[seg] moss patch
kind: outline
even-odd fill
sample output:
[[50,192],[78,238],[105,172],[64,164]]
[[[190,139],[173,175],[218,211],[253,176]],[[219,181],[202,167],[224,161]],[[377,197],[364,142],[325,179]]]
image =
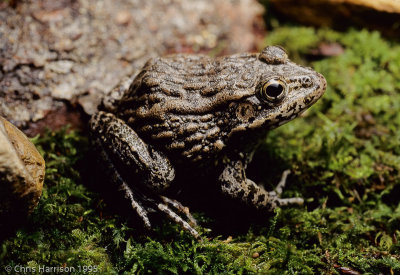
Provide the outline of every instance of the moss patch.
[[[254,160],[262,165],[263,155],[281,166],[272,168],[262,180],[273,186],[277,181],[266,178],[272,173],[278,175],[287,167],[293,172],[284,197],[301,195],[306,201],[305,206],[277,209],[272,217],[263,221],[263,226],[251,227],[247,234],[231,233],[233,240],[220,237],[207,239],[202,243],[195,241],[177,226],[166,223],[149,236],[128,224],[126,220],[110,211],[100,195],[88,189],[82,179],[82,161],[89,149],[86,138],[75,132],[50,132],[34,141],[46,159],[47,171],[42,199],[25,226],[1,243],[0,260],[4,265],[31,267],[48,266],[76,267],[76,273],[85,273],[78,267],[91,266],[102,272],[113,273],[156,273],[189,274],[216,273],[253,274],[260,273],[281,274],[297,274],[356,272],[368,274],[389,274],[400,273],[400,129],[400,44],[384,40],[377,32],[351,30],[345,33],[302,27],[276,27],[267,37],[266,44],[281,44],[296,61],[313,67],[327,78],[328,88],[324,97],[303,116],[271,132]],[[317,56],[319,60],[310,63],[306,61],[322,44],[338,43],[344,50],[342,54],[332,57]],[[196,216],[201,220],[207,220],[207,213]],[[204,223],[212,229],[213,221]],[[203,229],[203,236],[210,235]]]

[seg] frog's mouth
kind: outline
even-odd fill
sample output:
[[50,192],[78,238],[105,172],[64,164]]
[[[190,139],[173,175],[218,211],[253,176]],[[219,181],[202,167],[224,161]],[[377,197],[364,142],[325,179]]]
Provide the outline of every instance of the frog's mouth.
[[[320,74],[313,71],[311,75],[289,78],[288,81],[289,90],[285,99],[277,105],[268,108],[262,109],[257,117],[248,127],[253,129],[257,128],[272,129],[284,124],[296,118],[322,97],[326,89],[327,84],[325,78]],[[300,81],[301,77],[303,79],[310,79],[310,87]]]

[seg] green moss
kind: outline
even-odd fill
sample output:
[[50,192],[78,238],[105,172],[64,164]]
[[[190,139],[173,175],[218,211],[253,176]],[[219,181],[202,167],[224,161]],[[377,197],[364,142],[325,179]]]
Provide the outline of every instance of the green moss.
[[[298,213],[290,218],[291,222],[298,219],[299,227],[305,236],[303,242],[310,242],[310,229],[323,222],[323,230],[319,232],[321,255],[329,263],[352,268],[365,273],[389,273],[393,271],[399,272],[400,265],[398,237],[400,221],[397,213],[399,208],[400,158],[400,116],[398,111],[400,107],[400,45],[381,38],[378,32],[359,31],[351,30],[345,33],[301,27],[280,27],[267,37],[266,43],[282,45],[292,51],[297,50],[296,33],[303,33],[296,56],[307,56],[323,42],[327,44],[339,43],[345,51],[338,56],[327,58],[309,64],[326,77],[328,84],[327,92],[321,100],[306,113],[305,117],[273,131],[267,140],[267,148],[273,148],[273,154],[282,158],[295,170],[298,182],[303,188],[302,194],[310,194],[308,201],[318,207],[311,211]],[[303,225],[310,218],[309,214],[316,214],[318,219]]]
[[[282,44],[297,61],[313,67],[327,78],[328,88],[325,96],[303,116],[271,132],[255,158],[255,169],[267,161],[282,164],[270,168],[263,180],[272,188],[280,174],[287,167],[293,171],[285,196],[303,196],[307,203],[302,207],[290,207],[276,210],[274,217],[265,219],[244,234],[227,230],[234,238],[214,237],[204,229],[203,235],[210,238],[201,243],[194,240],[177,226],[166,223],[148,236],[109,209],[102,196],[91,190],[81,175],[84,171],[82,161],[87,155],[88,146],[86,138],[73,131],[50,132],[33,140],[46,159],[46,178],[42,199],[27,223],[12,236],[3,241],[0,253],[1,263],[34,267],[42,266],[95,266],[104,273],[139,273],[201,274],[205,273],[248,274],[266,273],[271,274],[336,274],[352,270],[367,274],[382,274],[400,273],[400,200],[400,45],[383,39],[377,32],[351,30],[345,33],[302,27],[278,27],[267,36],[266,44]],[[306,60],[322,42],[326,44],[338,43],[344,48],[343,53],[335,57],[324,57],[311,63]],[[206,227],[213,229],[213,221],[205,214],[197,215]]]
[[42,265],[51,267],[64,266],[95,266],[104,271],[110,270],[112,266],[109,255],[101,242],[103,239],[102,232],[107,226],[109,222],[100,220],[97,214],[99,200],[97,195],[87,190],[83,185],[79,184],[80,175],[76,165],[88,149],[86,139],[74,132],[67,133],[65,129],[56,133],[48,133],[43,137],[33,139],[35,144],[46,160],[46,176],[42,197],[35,211],[29,218],[25,227],[17,231],[15,236],[2,243],[1,262],[12,266],[19,265],[38,269]]

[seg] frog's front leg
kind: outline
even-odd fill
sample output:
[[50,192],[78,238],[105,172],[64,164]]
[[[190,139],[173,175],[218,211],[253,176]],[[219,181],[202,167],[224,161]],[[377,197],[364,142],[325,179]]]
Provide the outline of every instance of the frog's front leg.
[[219,179],[223,193],[231,197],[238,199],[251,206],[253,206],[259,209],[266,209],[270,211],[280,206],[292,204],[303,204],[303,198],[281,198],[279,197],[283,190],[287,176],[290,172],[285,171],[280,182],[274,191],[268,192],[263,187],[258,185],[254,182],[246,177],[245,170],[247,165],[247,161],[242,159],[237,160],[230,160],[225,167],[219,178]]
[[114,184],[124,191],[126,196],[130,201],[133,208],[142,219],[147,228],[152,228],[148,216],[149,212],[160,211],[179,224],[197,238],[199,236],[196,230],[170,208],[171,206],[184,215],[194,224],[195,221],[186,208],[176,201],[158,194],[168,187],[175,177],[175,170],[166,156],[145,143],[125,122],[112,114],[100,111],[91,118],[90,125],[91,141],[100,157],[104,170]]

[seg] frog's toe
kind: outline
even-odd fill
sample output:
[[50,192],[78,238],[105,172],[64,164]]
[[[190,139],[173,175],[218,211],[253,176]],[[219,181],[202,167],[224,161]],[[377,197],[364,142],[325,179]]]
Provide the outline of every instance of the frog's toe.
[[142,206],[135,197],[135,195],[131,189],[126,183],[122,181],[121,186],[120,184],[121,188],[125,193],[125,197],[130,201],[132,207],[143,221],[146,228],[150,230],[151,228],[151,224],[147,214],[148,214],[149,211]]
[[290,170],[285,170],[282,174],[280,181],[273,192],[270,192],[270,196],[276,198],[277,205],[279,206],[283,206],[295,204],[302,205],[304,202],[303,198],[298,197],[290,198],[279,198],[282,193],[284,188],[285,188],[287,177],[291,172]]
[[196,220],[191,214],[188,207],[183,206],[179,201],[172,199],[169,198],[164,196],[160,196],[164,203],[171,205],[175,208],[181,213],[184,214],[189,221],[189,224],[194,227],[198,226],[197,225],[197,221]]
[[[168,218],[169,218],[178,224],[184,229],[190,233],[193,237],[197,239],[201,239],[199,233],[187,222],[183,219],[177,214],[169,208],[168,204],[172,201],[174,202],[173,206],[175,207],[175,203],[179,203],[179,208],[176,209],[179,211],[181,206],[183,207],[179,202],[172,200],[171,200],[165,197],[162,197],[164,201],[165,198],[169,200],[168,202],[164,203],[158,203],[158,209],[162,212],[166,214]],[[195,222],[194,218],[190,215],[190,213],[188,215],[188,212],[184,212],[188,218],[190,216],[193,221]]]
[[283,206],[295,204],[302,205],[304,202],[303,198],[297,197],[293,197],[295,198],[283,198],[285,199],[279,198],[277,199],[277,203],[279,206]]
[[282,194],[284,188],[285,188],[287,177],[291,172],[290,170],[285,170],[282,174],[280,181],[277,186],[276,185],[275,191],[278,196]]

